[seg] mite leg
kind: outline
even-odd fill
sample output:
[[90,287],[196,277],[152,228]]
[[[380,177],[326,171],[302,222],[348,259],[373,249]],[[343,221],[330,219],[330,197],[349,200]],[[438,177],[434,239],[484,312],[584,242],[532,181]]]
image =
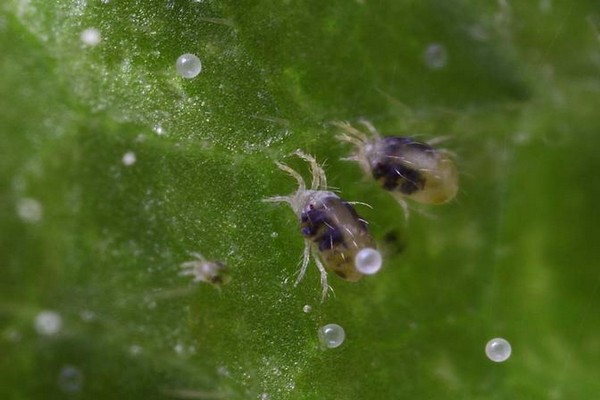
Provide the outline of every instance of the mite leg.
[[327,296],[328,291],[330,288],[328,284],[327,277],[327,272],[319,257],[318,251],[314,247],[312,252],[313,258],[318,269],[320,273],[321,279],[321,285],[322,289],[321,302],[324,302]]
[[297,286],[303,278],[306,272],[310,259],[310,251],[311,245],[309,241],[305,239],[305,245],[302,262],[300,272],[299,270],[298,277],[294,285],[295,286]]
[[202,262],[205,262],[206,260],[203,255],[197,252],[189,252],[190,255],[198,260]]
[[451,137],[446,135],[444,136],[440,136],[427,140],[426,143],[427,144],[430,146],[434,147],[441,143],[445,142],[451,139]]
[[392,193],[393,196],[400,205],[403,211],[405,222],[408,223],[409,219],[410,211],[409,213],[409,208],[408,204],[403,196],[399,193]]
[[359,122],[364,126],[365,126],[374,139],[379,139],[380,137],[380,135],[376,128],[375,128],[371,122],[365,119],[360,119]]
[[[340,139],[348,141],[358,146],[360,146],[369,141],[369,139],[365,133],[357,129],[349,123],[347,122],[336,121],[332,124],[345,132],[341,135]],[[378,139],[379,134],[375,131],[374,137]]]
[[269,197],[261,200],[264,202],[285,202],[289,204],[292,204],[292,200],[290,196],[272,196],[274,197]]
[[327,189],[327,179],[324,171],[322,167],[318,163],[314,157],[310,156],[299,150],[295,152],[296,155],[309,163],[312,176],[311,190],[315,190],[320,189],[324,190]]
[[306,186],[304,181],[301,175],[291,168],[285,164],[280,162],[275,162],[275,163],[279,168],[287,173],[291,176],[297,181],[298,185],[298,190],[302,191],[306,190]]

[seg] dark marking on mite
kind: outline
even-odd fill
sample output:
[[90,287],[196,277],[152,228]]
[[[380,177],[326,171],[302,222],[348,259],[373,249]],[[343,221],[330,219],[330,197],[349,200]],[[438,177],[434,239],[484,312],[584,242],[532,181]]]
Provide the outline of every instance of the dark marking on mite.
[[428,152],[435,152],[435,149],[429,145],[425,143],[416,141],[412,139],[407,137],[393,136],[387,136],[382,139],[386,155],[397,155],[410,148],[421,151]]
[[381,182],[383,188],[389,191],[399,190],[404,194],[410,195],[415,192],[423,189],[425,182],[423,176],[417,171],[404,165],[401,163],[390,158],[388,158],[384,161],[376,163],[372,170],[372,174],[375,179]]
[[333,249],[335,245],[343,244],[343,236],[339,228],[335,227],[329,227],[325,233],[318,238],[315,238],[315,242],[317,242],[320,251],[324,251],[329,249]]
[[[331,250],[338,246],[345,246],[342,228],[333,221],[328,214],[327,208],[315,208],[310,204],[308,209],[302,212],[300,218],[302,235],[318,245],[319,251]],[[361,229],[367,230],[367,225],[365,221],[360,218],[352,205],[349,202],[341,201],[351,215],[360,225]]]
[[326,214],[324,210],[314,209],[311,205],[310,209],[302,212],[300,220],[301,224],[301,231],[304,236],[308,238],[311,238],[318,233],[319,229],[324,225],[328,224],[328,219]]
[[385,143],[382,147],[384,150],[380,158],[371,166],[373,178],[380,181],[383,188],[389,191],[398,190],[404,194],[409,195],[423,189],[425,185],[425,180],[421,173],[403,163],[401,157],[408,151],[434,152],[435,150],[430,146],[424,143],[415,141],[409,138],[403,137],[386,137],[381,140]]

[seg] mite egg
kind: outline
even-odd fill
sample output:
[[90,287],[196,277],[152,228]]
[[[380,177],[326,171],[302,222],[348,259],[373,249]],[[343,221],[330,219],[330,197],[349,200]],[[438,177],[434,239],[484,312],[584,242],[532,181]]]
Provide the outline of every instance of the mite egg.
[[354,153],[346,159],[358,162],[365,173],[373,177],[383,188],[391,193],[401,205],[408,217],[408,210],[405,199],[409,198],[420,203],[429,204],[440,204],[447,203],[455,197],[458,190],[458,173],[455,165],[447,151],[434,148],[431,143],[417,141],[408,137],[396,136],[381,136],[369,121],[360,121],[367,128],[368,134],[357,129],[347,122],[337,122],[333,123],[342,131],[338,136],[339,140],[353,144],[355,148]]
[[380,269],[382,265],[383,260],[380,252],[375,249],[369,248],[365,248],[358,252],[355,258],[355,265],[357,270],[363,274],[369,275],[377,273]]
[[503,362],[507,360],[510,356],[512,351],[510,343],[506,340],[502,338],[494,338],[487,343],[485,349],[486,354],[489,359],[495,362]]
[[[308,266],[311,255],[321,274],[322,294],[322,300],[326,297],[328,289],[326,269],[332,271],[342,278],[349,281],[358,281],[364,274],[356,267],[356,256],[362,250],[368,248],[375,251],[376,245],[367,228],[367,223],[357,213],[351,203],[342,199],[336,194],[327,190],[327,182],[324,170],[313,157],[298,151],[295,154],[309,163],[312,175],[312,185],[308,190],[302,176],[288,166],[282,163],[276,163],[279,168],[295,178],[298,184],[298,189],[290,195],[274,197],[264,200],[270,202],[284,202],[289,204],[299,219],[301,233],[305,240],[305,246],[302,264],[296,284],[302,280]],[[361,267],[365,261],[360,261]]]
[[202,67],[200,59],[196,55],[192,54],[183,54],[177,59],[176,64],[176,69],[179,75],[184,78],[189,79],[195,78],[201,71]]
[[58,334],[61,330],[63,325],[63,321],[62,317],[59,313],[52,311],[43,311],[36,315],[35,322],[35,328],[37,332],[41,335],[48,336],[52,336]]
[[319,328],[318,334],[320,342],[327,348],[336,348],[340,346],[344,342],[345,338],[345,331],[340,325],[331,323]]
[[81,371],[76,367],[67,365],[62,368],[60,372],[58,380],[59,386],[64,392],[70,393],[74,393],[80,391],[82,387],[83,383],[83,375]]
[[88,46],[94,46],[98,45],[101,41],[101,34],[99,30],[95,28],[90,28],[83,30],[80,35],[80,38],[83,43]]
[[228,268],[225,264],[219,261],[212,261],[206,260],[201,254],[195,253],[191,253],[196,259],[191,261],[185,262],[181,264],[181,270],[180,275],[185,276],[192,276],[194,282],[205,282],[213,285],[219,287],[230,282],[231,278]]

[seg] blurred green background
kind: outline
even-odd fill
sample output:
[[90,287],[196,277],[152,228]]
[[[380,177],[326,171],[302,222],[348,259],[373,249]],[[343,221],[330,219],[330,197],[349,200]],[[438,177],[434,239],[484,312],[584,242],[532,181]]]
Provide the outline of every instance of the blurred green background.
[[[0,399],[190,398],[194,399],[595,399],[600,392],[599,215],[593,203],[600,197],[600,136],[600,3],[596,0],[483,1],[469,0],[196,1],[155,0],[5,0],[0,9]],[[306,174],[305,164],[286,156],[298,147],[326,162],[329,181],[347,199],[372,204],[358,209],[385,253],[384,270],[355,284],[330,276],[336,294],[320,305],[318,274],[313,265],[297,289],[292,285],[304,245],[291,209],[261,202],[265,197],[293,192],[296,184],[272,163],[282,159]],[[336,141],[330,120],[356,120],[367,117],[385,134],[450,137],[445,146],[456,154],[462,189],[454,202],[440,207],[412,206],[411,222],[405,225],[399,205],[352,165],[340,160],[350,149]],[[179,267],[194,251],[228,263],[234,280],[220,290],[179,275]],[[338,349],[322,350],[318,341],[317,328],[333,321],[346,328],[346,342]],[[512,343],[513,355],[506,363],[493,363],[484,356],[485,342],[500,335]],[[183,53],[195,53],[203,62],[202,74],[188,81],[177,75],[174,61]],[[87,46],[79,36],[87,28],[99,29],[101,42]],[[132,166],[122,161],[130,151],[136,155]]]

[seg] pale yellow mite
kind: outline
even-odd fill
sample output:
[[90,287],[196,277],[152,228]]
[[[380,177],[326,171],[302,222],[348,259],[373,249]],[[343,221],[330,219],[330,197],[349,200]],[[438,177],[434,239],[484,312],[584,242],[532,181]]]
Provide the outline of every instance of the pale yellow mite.
[[365,173],[373,177],[382,187],[393,195],[402,206],[406,217],[408,217],[408,209],[405,199],[408,198],[424,204],[441,204],[449,202],[455,197],[459,187],[458,172],[449,152],[432,147],[433,142],[420,142],[407,137],[397,136],[381,136],[370,122],[362,120],[361,124],[367,129],[367,133],[356,128],[347,122],[333,122],[341,131],[337,138],[342,141],[355,145],[355,151],[348,159],[358,162]]
[[[308,190],[302,176],[285,164],[277,162],[277,166],[298,181],[298,187],[295,192],[287,196],[277,196],[266,199],[267,202],[284,202],[289,204],[299,219],[301,232],[305,239],[305,246],[301,269],[296,281],[296,285],[303,279],[312,254],[315,263],[321,274],[322,300],[326,297],[328,291],[327,274],[326,270],[332,271],[342,278],[349,281],[358,281],[365,272],[365,260],[372,260],[378,258],[372,257],[373,251],[378,255],[375,242],[368,231],[366,221],[359,217],[351,203],[345,201],[336,194],[327,190],[327,179],[324,171],[314,158],[300,151],[295,151],[296,155],[309,163],[312,176],[311,186]],[[378,257],[379,265],[382,257]],[[360,252],[361,256],[357,257]]]

